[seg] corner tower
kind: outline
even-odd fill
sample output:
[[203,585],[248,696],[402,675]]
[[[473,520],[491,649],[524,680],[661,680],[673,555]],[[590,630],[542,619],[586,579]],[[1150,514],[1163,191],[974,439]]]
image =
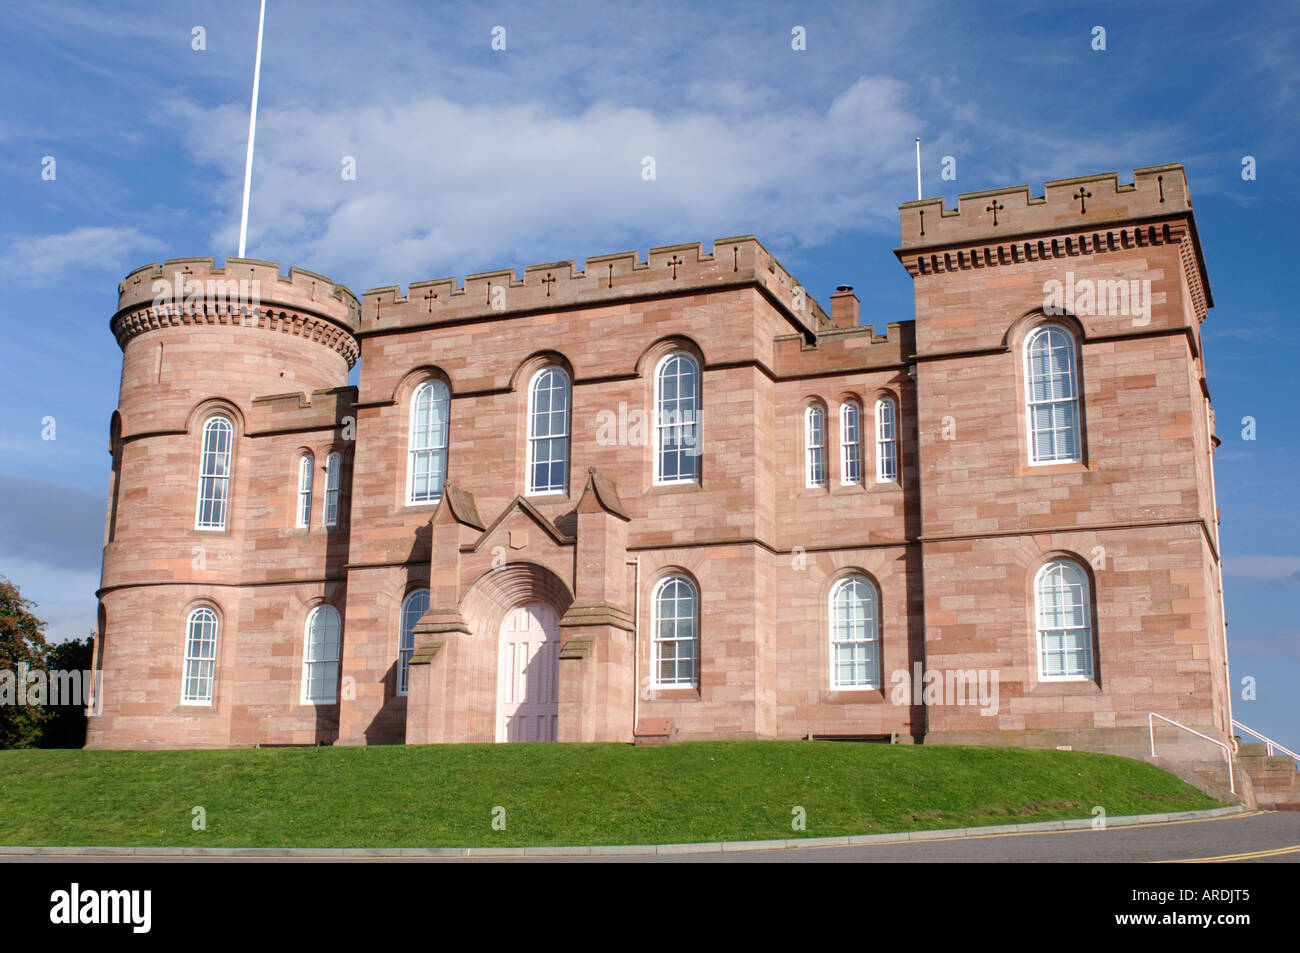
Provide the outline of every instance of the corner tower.
[[[344,609],[341,565],[346,558],[346,520],[353,390],[347,386],[348,371],[358,358],[359,305],[349,289],[317,274],[258,260],[230,259],[219,269],[210,258],[190,258],[148,265],[129,274],[119,287],[119,307],[109,325],[124,352],[119,403],[111,422],[112,479],[106,527],[95,660],[103,681],[88,731],[88,747],[211,746],[328,740],[337,722],[337,705],[298,704],[305,695],[270,690],[278,681],[301,678],[304,617],[321,605]],[[301,504],[305,484],[308,516],[303,526]]]
[[[983,670],[1001,676],[997,701],[985,706],[947,696],[928,708],[929,742],[1081,747],[1138,757],[1148,754],[1147,717],[1153,712],[1227,743],[1231,725],[1212,461],[1215,433],[1201,346],[1201,325],[1213,305],[1183,167],[1165,165],[1135,170],[1133,184],[1121,184],[1115,172],[1046,183],[1041,197],[1024,186],[961,195],[956,210],[935,198],[902,205],[899,257],[914,281],[926,666],[943,674]],[[1161,755],[1212,761],[1220,752],[1188,733],[1167,726],[1157,731]]]

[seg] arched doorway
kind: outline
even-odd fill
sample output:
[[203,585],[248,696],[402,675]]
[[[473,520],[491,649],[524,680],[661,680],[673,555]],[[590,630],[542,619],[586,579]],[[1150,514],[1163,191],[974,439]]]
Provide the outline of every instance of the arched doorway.
[[499,633],[496,742],[556,741],[557,736],[558,706],[558,661],[560,642],[559,620],[556,611],[546,602],[535,601],[516,606],[505,614]]

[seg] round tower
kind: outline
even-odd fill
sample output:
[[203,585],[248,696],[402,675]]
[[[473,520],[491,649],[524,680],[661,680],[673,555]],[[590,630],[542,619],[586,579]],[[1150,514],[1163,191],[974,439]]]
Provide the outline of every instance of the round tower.
[[320,473],[316,494],[324,493],[326,460],[343,450],[342,426],[354,398],[346,378],[358,358],[359,302],[347,288],[317,274],[264,261],[231,258],[219,269],[210,258],[188,258],[147,265],[130,273],[119,287],[119,306],[109,325],[124,353],[120,397],[109,429],[113,462],[105,537],[96,661],[103,678],[88,729],[88,747],[239,745],[253,711],[280,720],[291,740],[312,743],[321,712],[292,712],[299,701],[285,690],[245,691],[246,683],[280,679],[297,684],[298,673],[282,657],[287,645],[254,644],[260,627],[279,630],[256,594],[272,580],[269,603],[292,610],[335,598],[329,554],[340,551],[344,523],[294,519],[304,471]]

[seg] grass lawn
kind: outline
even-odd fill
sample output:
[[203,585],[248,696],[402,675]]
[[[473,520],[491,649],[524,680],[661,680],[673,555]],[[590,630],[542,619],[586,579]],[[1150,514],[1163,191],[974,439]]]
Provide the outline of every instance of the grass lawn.
[[[1162,770],[1141,762],[1093,753],[951,746],[913,746],[798,741],[792,742],[695,742],[655,748],[612,744],[407,746],[151,752],[55,750],[0,751],[0,846],[400,847],[634,844],[829,836],[1091,817],[1095,805],[1111,816],[1213,808],[1220,804]],[[207,831],[190,828],[195,805],[206,809]],[[806,831],[791,830],[796,805],[806,810]],[[493,829],[493,808],[504,807],[505,830]]]

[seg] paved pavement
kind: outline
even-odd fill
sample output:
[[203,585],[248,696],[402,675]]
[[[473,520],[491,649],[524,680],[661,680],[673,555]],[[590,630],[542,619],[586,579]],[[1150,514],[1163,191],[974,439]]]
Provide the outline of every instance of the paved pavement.
[[1052,825],[1024,825],[1012,830],[985,829],[865,838],[866,843],[848,843],[845,837],[831,843],[771,842],[769,847],[759,844],[667,845],[656,848],[585,848],[521,850],[405,850],[293,851],[218,849],[163,850],[140,848],[129,851],[98,848],[0,848],[0,862],[217,862],[538,862],[772,862],[961,863],[984,862],[1300,862],[1300,812],[1254,812],[1178,817],[1135,824],[1129,818],[1112,818],[1106,829],[1042,829]]

